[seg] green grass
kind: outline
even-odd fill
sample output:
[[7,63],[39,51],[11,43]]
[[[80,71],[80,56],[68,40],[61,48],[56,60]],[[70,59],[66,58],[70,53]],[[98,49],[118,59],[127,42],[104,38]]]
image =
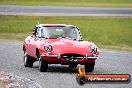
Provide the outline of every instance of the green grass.
[[3,5],[24,5],[39,6],[76,6],[91,7],[132,7],[132,0],[0,0],[0,4]]
[[26,36],[31,34],[33,27],[37,24],[38,20],[40,23],[53,23],[72,24],[78,26],[80,29],[84,40],[87,40],[92,41],[100,47],[103,48],[109,48],[123,50],[127,50],[132,51],[132,17],[45,17],[27,16],[6,16],[0,15],[0,38],[3,39],[10,39],[23,40]]

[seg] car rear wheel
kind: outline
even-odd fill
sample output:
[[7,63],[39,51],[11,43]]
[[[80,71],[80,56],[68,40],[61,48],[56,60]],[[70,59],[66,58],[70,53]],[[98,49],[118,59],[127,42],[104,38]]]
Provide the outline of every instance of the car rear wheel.
[[43,57],[40,55],[39,56],[39,68],[40,72],[47,72],[48,66],[48,62],[41,58]]
[[34,62],[30,56],[28,55],[26,51],[25,50],[23,60],[25,68],[26,67],[32,67]]
[[92,72],[94,69],[95,62],[91,62],[93,63],[89,63],[85,64],[85,71],[88,72]]

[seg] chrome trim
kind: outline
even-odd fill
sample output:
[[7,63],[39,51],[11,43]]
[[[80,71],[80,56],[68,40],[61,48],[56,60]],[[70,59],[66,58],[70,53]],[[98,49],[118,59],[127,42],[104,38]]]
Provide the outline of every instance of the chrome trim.
[[61,57],[60,53],[58,53],[58,59],[62,58]]
[[[55,55],[49,55],[49,53],[47,53],[43,55],[40,56],[52,57],[55,57],[59,59],[61,58],[61,54],[59,53]],[[95,57],[89,57],[86,53],[86,56],[84,57],[74,57],[77,59],[81,59],[85,58],[86,60],[90,59],[94,59],[99,58],[94,56]],[[68,56],[63,56],[63,58],[68,58]]]
[[[74,57],[80,59],[85,58],[83,57]],[[63,58],[68,58],[68,56],[63,56]]]
[[[89,59],[95,59],[99,57],[89,57],[86,53],[86,56],[84,57],[76,57],[74,58],[81,59],[85,58],[86,60]],[[64,58],[68,58],[68,56],[63,56]]]
[[88,58],[87,53],[86,55],[86,61]]
[[[97,57],[87,57],[87,59],[95,59],[99,57]],[[84,58],[86,58],[85,56]]]
[[40,56],[52,57],[55,57],[59,59],[61,58],[61,56],[59,52],[58,55],[49,55],[49,53],[47,53],[43,55]]

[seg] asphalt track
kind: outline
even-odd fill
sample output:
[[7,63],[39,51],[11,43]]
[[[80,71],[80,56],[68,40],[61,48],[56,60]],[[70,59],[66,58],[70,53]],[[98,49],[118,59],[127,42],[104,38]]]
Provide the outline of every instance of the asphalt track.
[[[76,75],[75,70],[71,69],[68,68],[68,66],[54,65],[50,65],[48,71],[49,72],[39,72],[38,67],[38,62],[35,62],[33,67],[31,68],[27,68],[23,66],[23,62],[22,59],[23,55],[22,48],[22,42],[14,41],[10,41],[0,40],[0,73],[6,73],[13,74],[18,76],[23,77],[34,80],[42,86],[42,88],[131,88],[132,86],[132,82],[128,84],[86,84],[83,86],[78,85],[78,84],[76,81]],[[100,59],[96,60],[96,64],[95,69],[92,73],[87,73],[90,74],[130,74],[132,77],[132,52],[118,51],[113,51],[109,50],[101,49],[101,54]]]
[[22,15],[37,16],[132,16],[132,8],[103,8],[87,7],[64,7],[48,6],[24,6],[8,5],[0,5],[0,14],[5,15]]

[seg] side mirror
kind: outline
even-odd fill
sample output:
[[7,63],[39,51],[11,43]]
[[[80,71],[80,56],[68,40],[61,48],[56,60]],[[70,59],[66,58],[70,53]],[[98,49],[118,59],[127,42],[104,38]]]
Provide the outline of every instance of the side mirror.
[[31,37],[36,37],[35,33],[33,31]]
[[35,35],[34,31],[33,33],[32,31],[32,35]]
[[37,41],[39,39],[36,37],[34,37],[34,41]]

